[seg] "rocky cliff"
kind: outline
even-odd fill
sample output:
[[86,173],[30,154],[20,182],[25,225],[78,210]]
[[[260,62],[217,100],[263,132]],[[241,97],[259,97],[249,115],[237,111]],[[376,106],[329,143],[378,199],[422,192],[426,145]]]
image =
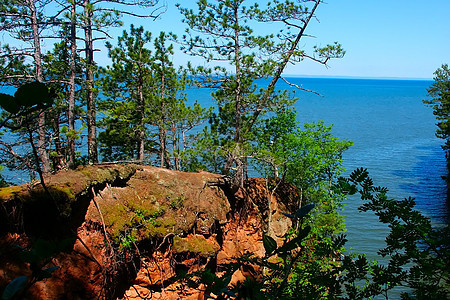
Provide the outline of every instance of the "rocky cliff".
[[[221,176],[205,172],[187,173],[152,167],[132,165],[100,165],[83,167],[73,171],[61,172],[46,179],[45,187],[39,184],[0,188],[0,292],[15,278],[26,275],[28,287],[23,297],[30,299],[204,299],[204,290],[189,288],[179,280],[180,275],[207,268],[220,273],[221,267],[246,252],[263,255],[262,233],[268,231],[267,222],[271,211],[271,235],[281,238],[290,226],[290,221],[280,213],[286,210],[281,200],[290,196],[286,189],[280,188],[284,193],[282,197],[275,195],[270,199],[270,210],[265,180],[259,179],[246,180],[245,188],[232,195],[227,190]],[[230,284],[238,282],[248,276],[257,276],[246,270],[237,270]],[[42,270],[52,272],[42,277]]]

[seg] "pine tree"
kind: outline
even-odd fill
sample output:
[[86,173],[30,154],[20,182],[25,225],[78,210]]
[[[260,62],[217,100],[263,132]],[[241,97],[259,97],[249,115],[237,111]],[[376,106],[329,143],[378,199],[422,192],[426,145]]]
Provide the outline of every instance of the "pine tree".
[[[192,108],[186,105],[186,99],[182,92],[187,84],[187,79],[184,71],[175,69],[171,61],[173,53],[173,45],[166,46],[166,36],[163,32],[153,41],[150,32],[144,32],[143,27],[136,28],[132,25],[129,33],[124,31],[115,48],[108,42],[109,55],[113,61],[112,65],[103,70],[105,75],[102,81],[102,90],[107,99],[101,102],[101,106],[107,116],[101,121],[106,130],[100,134],[101,148],[102,155],[108,160],[125,160],[134,159],[141,162],[151,162],[151,153],[157,153],[157,166],[178,169],[182,168],[181,154],[186,148],[188,141],[186,133],[204,120],[206,111],[196,104]],[[147,48],[152,41],[154,52]]]
[[437,124],[436,136],[445,140],[445,144],[442,147],[446,153],[447,161],[447,167],[450,171],[450,158],[449,154],[450,148],[450,126],[449,122],[450,116],[450,70],[447,64],[443,64],[435,73],[434,82],[428,90],[428,95],[432,99],[423,100],[424,103],[433,107],[433,112],[437,120]]
[[152,65],[153,61],[151,51],[144,46],[152,41],[150,32],[144,32],[143,27],[136,28],[132,25],[129,33],[124,31],[122,36],[118,38],[117,47],[113,47],[108,41],[107,45],[108,51],[113,63],[112,65],[103,70],[102,91],[108,99],[100,104],[107,116],[101,121],[106,130],[99,137],[102,143],[101,150],[106,160],[124,160],[135,159],[141,162],[144,161],[145,144],[147,139],[145,103],[148,102],[149,84],[152,74]]
[[[215,135],[218,140],[223,164],[223,171],[226,175],[235,166],[234,178],[231,183],[233,191],[242,186],[247,167],[249,145],[255,136],[253,130],[256,123],[267,113],[274,112],[292,103],[287,94],[275,91],[275,85],[282,77],[283,72],[288,63],[294,63],[308,58],[323,64],[327,63],[329,59],[342,57],[344,52],[339,44],[328,45],[323,48],[314,48],[312,54],[308,54],[301,46],[300,41],[307,36],[305,31],[309,23],[315,16],[315,12],[321,1],[272,1],[262,8],[256,3],[245,4],[251,1],[238,0],[218,1],[202,1],[197,2],[197,10],[179,8],[189,28],[180,41],[186,53],[204,58],[208,63],[212,62],[231,65],[231,70],[221,67],[208,68],[202,67],[197,68],[196,73],[203,86],[217,88],[213,95],[219,109],[217,116],[212,121],[211,130],[216,130]],[[257,35],[250,24],[260,23],[263,28],[259,31],[267,34]],[[255,84],[257,79],[268,79],[266,86]]]
[[[12,61],[16,63],[15,67],[24,70],[24,67],[17,65],[25,54],[33,57],[33,63],[32,74],[15,72],[3,75],[10,84],[20,85],[19,82],[30,81],[44,82],[42,62],[41,47],[42,33],[49,25],[48,19],[40,13],[49,3],[47,1],[31,0],[22,1],[14,0],[0,1],[0,30],[9,32],[11,37],[17,40],[31,45],[29,49],[10,48],[7,46],[2,49],[7,51],[5,55]],[[43,111],[39,113],[38,124],[38,136],[37,149],[44,174],[50,173],[50,163],[48,155],[45,128],[45,114]],[[5,71],[9,71],[8,67]]]
[[158,8],[152,11],[148,14],[136,14],[123,7],[135,6],[139,6],[143,8],[151,8],[158,4],[158,0],[99,0],[94,3],[89,0],[83,0],[81,4],[83,11],[81,19],[81,26],[84,31],[85,53],[85,84],[87,111],[87,117],[86,119],[88,131],[88,157],[89,163],[98,163],[96,123],[97,100],[94,91],[95,84],[94,75],[96,68],[94,57],[94,41],[102,38],[93,36],[95,32],[108,36],[104,28],[122,25],[121,16],[126,15],[137,17],[150,17],[155,19],[158,14]]

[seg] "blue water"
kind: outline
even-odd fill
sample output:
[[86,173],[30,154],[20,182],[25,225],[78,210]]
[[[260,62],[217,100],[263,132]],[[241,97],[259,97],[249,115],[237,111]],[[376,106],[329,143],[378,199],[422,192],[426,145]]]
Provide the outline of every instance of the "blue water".
[[445,182],[442,178],[446,173],[444,153],[440,146],[444,141],[435,137],[435,118],[431,109],[421,102],[427,97],[426,87],[430,87],[431,81],[406,80],[323,79],[296,79],[294,81],[302,82],[304,87],[320,92],[324,97],[301,93],[297,106],[299,121],[308,122],[321,120],[334,125],[333,132],[335,136],[353,141],[354,145],[344,155],[344,166],[349,172],[358,167],[366,167],[374,179],[375,183],[389,188],[391,196],[395,198],[415,197],[419,208],[436,222],[446,222],[448,217]]
[[[322,120],[329,124],[334,124],[333,131],[334,136],[354,141],[354,145],[344,154],[344,165],[347,174],[359,167],[367,168],[376,185],[388,187],[390,197],[398,199],[402,199],[409,196],[416,198],[417,208],[435,223],[449,223],[449,213],[446,184],[442,177],[446,175],[446,164],[444,152],[441,148],[442,140],[435,137],[436,121],[431,108],[424,105],[422,100],[427,97],[427,89],[433,81],[399,80],[328,79],[291,78],[292,82],[320,93],[322,97],[309,93],[297,93],[300,98],[296,105],[299,122],[309,122]],[[388,232],[387,227],[379,223],[377,217],[368,212],[362,213],[357,209],[362,203],[359,198],[353,197],[345,200],[345,208],[342,213],[346,218],[346,222],[348,242],[346,247],[350,252],[366,253],[370,260],[385,261],[377,255],[377,251],[385,246],[384,240]],[[399,288],[392,292],[393,299],[400,298],[399,293],[406,290]]]
[[[354,145],[344,155],[344,166],[348,173],[359,167],[367,168],[376,185],[388,187],[390,197],[401,199],[410,196],[416,198],[417,208],[437,223],[447,223],[449,214],[445,182],[441,177],[446,175],[446,165],[444,152],[441,148],[442,140],[435,137],[435,118],[430,107],[423,104],[422,100],[427,97],[427,89],[433,81],[407,80],[324,79],[306,78],[291,78],[292,83],[301,84],[305,88],[319,92],[322,97],[309,93],[297,93],[299,100],[296,105],[298,112],[298,120],[302,122],[310,122],[322,120],[329,124],[334,124],[333,133],[337,137],[353,141]],[[376,251],[384,246],[384,241],[387,231],[386,227],[377,222],[377,218],[369,213],[361,213],[357,209],[362,203],[357,197],[346,200],[343,214],[346,218],[347,233],[349,241],[347,246],[358,252],[367,253],[370,258],[377,258]]]
[[[435,222],[448,222],[449,212],[446,199],[446,186],[442,176],[446,176],[446,165],[444,152],[441,148],[442,140],[435,137],[435,118],[430,107],[423,104],[422,100],[427,98],[427,89],[433,82],[428,80],[390,80],[356,79],[304,78],[289,78],[290,82],[319,93],[320,96],[309,92],[299,91],[283,82],[276,86],[280,89],[288,89],[294,91],[298,100],[295,105],[298,115],[297,119],[300,123],[321,121],[334,125],[332,133],[339,138],[353,141],[354,145],[344,155],[344,166],[347,170],[347,174],[359,167],[367,168],[376,185],[389,187],[389,195],[394,198],[416,197],[418,208]],[[360,203],[352,198],[346,204],[346,212],[349,234],[352,234],[352,225],[360,231],[369,230],[375,225],[365,224],[366,214],[359,221],[359,214],[356,210]],[[188,90],[189,100],[197,99],[205,107],[213,104],[210,95],[211,90],[203,89]]]
[[[419,80],[388,80],[301,78],[288,78],[292,82],[306,89],[318,92],[321,96],[306,92],[297,91],[296,95],[299,99],[296,105],[299,123],[322,121],[328,124],[334,124],[332,132],[334,136],[353,141],[354,145],[344,155],[344,165],[347,174],[359,167],[367,168],[376,185],[388,187],[390,197],[400,199],[410,196],[416,198],[417,208],[435,223],[446,223],[449,219],[449,210],[447,202],[446,185],[442,177],[446,175],[446,164],[444,152],[441,148],[442,140],[435,137],[435,118],[430,107],[423,104],[422,100],[427,97],[427,89],[433,81]],[[359,212],[358,208],[362,203],[358,197],[346,199],[343,214],[346,220],[348,242],[345,247],[351,252],[366,253],[369,260],[375,259],[382,262],[382,258],[377,255],[377,251],[385,246],[384,240],[388,232],[387,227],[381,224],[373,214]],[[188,97],[199,99],[203,105],[211,105],[209,90],[195,90]],[[281,89],[296,89],[283,83],[277,86]],[[391,296],[398,299],[402,289],[397,289]]]

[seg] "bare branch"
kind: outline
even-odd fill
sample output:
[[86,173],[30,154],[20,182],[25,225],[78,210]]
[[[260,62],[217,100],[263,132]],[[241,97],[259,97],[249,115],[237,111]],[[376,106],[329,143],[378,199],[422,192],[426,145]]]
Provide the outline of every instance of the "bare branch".
[[297,35],[296,40],[292,44],[289,50],[280,64],[267,88],[265,92],[260,99],[260,103],[254,112],[249,122],[249,130],[251,129],[261,113],[264,108],[264,104],[267,100],[272,92],[277,82],[281,77],[281,75],[294,53],[300,41],[304,36],[305,30],[310,21],[313,17],[316,10],[318,6],[321,2],[321,0],[314,0],[315,3],[313,7],[305,21],[305,26],[303,26]]
[[308,89],[304,88],[300,85],[295,84],[290,82],[285,78],[284,77],[280,77],[282,80],[290,86],[294,87],[300,90],[312,93],[322,97],[324,96],[319,93],[315,91]]

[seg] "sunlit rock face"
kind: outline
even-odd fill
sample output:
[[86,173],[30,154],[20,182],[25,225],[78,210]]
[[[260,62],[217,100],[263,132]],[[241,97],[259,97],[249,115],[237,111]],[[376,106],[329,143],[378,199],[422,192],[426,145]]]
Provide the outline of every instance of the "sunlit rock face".
[[[31,299],[114,299],[118,298],[137,299],[148,297],[155,299],[205,299],[203,287],[192,289],[178,279],[181,274],[190,274],[201,269],[208,268],[220,275],[221,267],[248,251],[261,256],[265,254],[261,236],[268,231],[269,210],[271,214],[270,234],[280,242],[290,225],[290,221],[280,213],[286,211],[277,194],[266,193],[266,182],[262,179],[250,179],[235,195],[228,194],[220,175],[205,172],[189,173],[139,165],[100,165],[84,167],[73,171],[63,171],[46,179],[45,189],[40,185],[11,187],[0,190],[1,211],[0,266],[0,291],[15,278],[24,275],[31,279],[37,270],[52,270],[50,278],[40,279],[24,292],[23,297]],[[236,271],[230,284],[235,284],[249,276],[258,276],[258,269]],[[38,253],[37,264],[27,261],[23,254],[27,249]]]

